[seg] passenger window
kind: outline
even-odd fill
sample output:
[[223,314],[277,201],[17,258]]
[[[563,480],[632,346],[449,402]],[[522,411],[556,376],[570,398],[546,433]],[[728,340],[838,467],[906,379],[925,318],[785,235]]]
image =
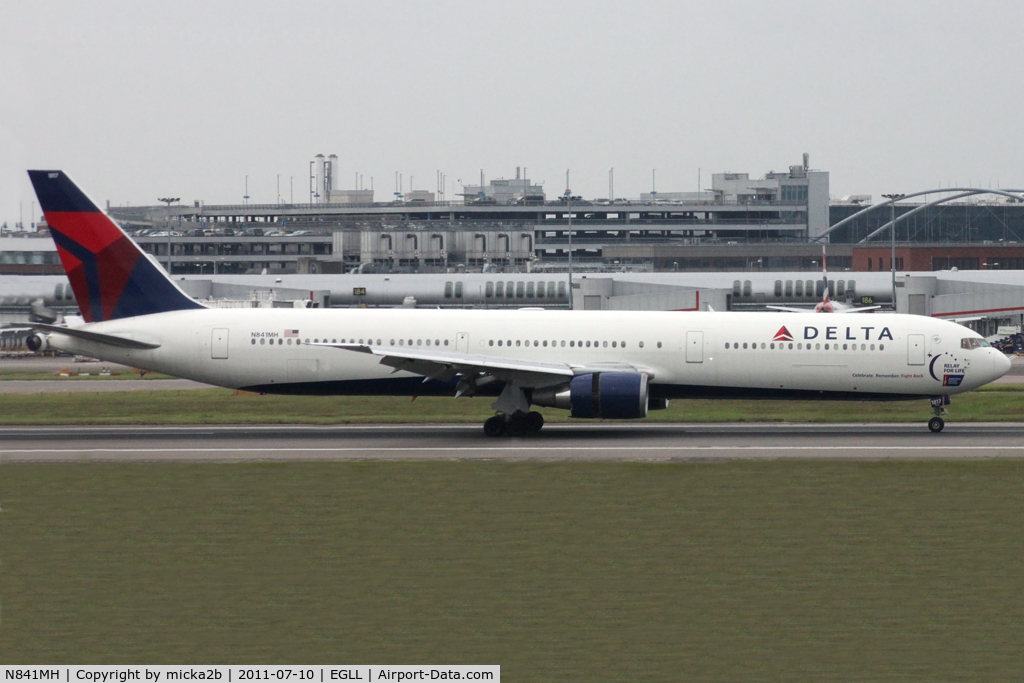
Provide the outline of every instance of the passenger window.
[[838,280],[836,283],[836,291],[837,297],[843,297],[845,294],[845,290],[846,280]]
[[560,281],[558,284],[558,298],[566,298],[566,282]]
[[521,281],[516,284],[516,298],[523,298],[524,296],[525,283]]
[[545,298],[545,284],[546,283],[542,282],[537,283],[536,298]]
[[814,284],[812,280],[807,280],[805,287],[807,296],[813,296],[813,292]]
[[526,286],[526,298],[533,298],[535,289],[535,282],[529,282]]
[[847,283],[847,289],[850,296],[855,296],[856,290],[856,284],[855,280],[848,280]]
[[513,282],[510,281],[506,283],[506,298],[513,298],[514,293],[512,288],[514,287]]
[[750,280],[745,280],[743,286],[743,296],[748,299],[751,295],[752,288],[752,284]]
[[491,281],[487,281],[485,289],[485,298],[492,298],[494,295],[494,283]]
[[785,283],[785,297],[791,297],[793,293],[793,281],[787,280]]
[[455,298],[462,298],[463,294],[463,282],[460,281],[455,283]]
[[733,293],[734,297],[739,297],[741,294],[741,281],[736,279],[733,283]]
[[453,284],[451,281],[445,283],[444,294],[444,298],[452,298]]
[[504,283],[499,281],[495,285],[495,297],[499,298],[504,296]]
[[555,298],[556,292],[555,286],[555,282],[551,281],[547,282],[547,287],[546,294],[547,298]]
[[804,285],[803,281],[796,281],[795,286],[795,296],[803,296],[804,292]]
[[776,280],[774,284],[774,295],[777,297],[781,297],[783,292],[783,285],[781,280]]

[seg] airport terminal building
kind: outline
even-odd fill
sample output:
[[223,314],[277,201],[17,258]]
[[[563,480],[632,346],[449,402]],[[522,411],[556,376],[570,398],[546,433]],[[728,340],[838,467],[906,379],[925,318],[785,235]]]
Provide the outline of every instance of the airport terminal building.
[[[1024,298],[1016,272],[1024,270],[1024,204],[1011,196],[974,195],[939,205],[928,195],[898,204],[894,262],[888,237],[889,207],[871,209],[871,196],[829,197],[829,172],[812,170],[807,162],[755,178],[746,173],[713,173],[711,189],[699,193],[649,192],[637,199],[548,197],[517,168],[516,177],[466,186],[461,201],[443,201],[431,192],[407,193],[390,202],[375,202],[372,189],[341,190],[335,183],[336,158],[318,158],[309,204],[235,205],[107,206],[108,213],[197,298],[235,301],[235,305],[280,305],[301,299],[322,305],[561,306],[688,310],[761,308],[777,303],[813,304],[821,295],[822,246],[815,238],[827,243],[830,296],[846,302],[892,304],[891,267],[901,272],[895,301],[900,310],[943,316],[999,307],[1003,322],[1020,324]],[[44,234],[0,235],[0,276],[63,276],[54,245]],[[65,310],[74,303],[61,278],[40,288],[7,286],[0,307],[13,315],[47,316],[46,310]],[[904,273],[979,272],[979,278],[920,278],[907,285]],[[570,291],[566,274],[570,253],[577,278]],[[345,274],[378,279],[363,283],[329,277]],[[1006,278],[980,278],[985,271],[1009,271]],[[388,281],[396,274],[418,274],[420,280]],[[294,280],[309,275],[327,279]]]
[[[755,178],[746,173],[713,173],[711,190],[698,193],[649,192],[637,199],[545,197],[542,188],[523,176],[465,187],[461,201],[438,201],[435,193],[418,191],[389,202],[373,202],[373,190],[343,190],[333,187],[332,160],[317,163],[318,192],[311,192],[312,204],[208,205],[196,200],[190,205],[122,207],[108,206],[109,213],[130,231],[147,251],[176,273],[195,274],[382,272],[401,273],[564,271],[569,263],[571,220],[573,268],[591,272],[784,271],[821,269],[820,239],[831,227],[855,214],[861,214],[827,235],[829,266],[844,270],[890,270],[887,231],[862,242],[890,221],[887,208],[861,213],[872,202],[869,196],[830,199],[828,172],[811,169],[807,162]],[[897,267],[917,270],[966,269],[1019,269],[1024,267],[1024,205],[1005,197],[972,197],[953,203],[925,206],[933,196],[897,205]]]

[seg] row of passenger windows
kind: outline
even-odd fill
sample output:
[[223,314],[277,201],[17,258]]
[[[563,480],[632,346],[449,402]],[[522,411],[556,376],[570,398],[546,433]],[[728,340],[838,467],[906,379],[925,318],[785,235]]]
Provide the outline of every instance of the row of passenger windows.
[[[812,348],[812,344],[808,343],[796,342],[796,350],[822,350],[840,350],[840,344],[836,343],[832,344],[826,343],[823,345],[820,343],[815,343]],[[731,344],[726,342],[723,348],[738,350],[741,348],[741,343],[735,342]],[[869,350],[872,351],[876,350],[876,345],[872,344],[868,345],[863,343],[859,345],[861,351]],[[794,349],[794,342],[789,342],[788,344],[780,342],[777,349]],[[842,346],[842,350],[858,350],[858,344],[844,344]],[[776,349],[776,345],[774,342],[767,345],[763,341],[760,345],[760,349]],[[758,343],[749,343],[749,349],[754,350],[758,349]],[[748,343],[742,343],[742,349],[748,349]],[[884,350],[884,344],[878,344],[878,350]]]
[[[557,282],[526,282],[520,281],[498,282],[488,281],[485,286],[485,298],[504,298],[567,299],[567,283],[563,281]],[[463,298],[464,292],[463,282],[445,282],[444,298]]]
[[[626,348],[627,345],[625,341],[612,341],[568,340],[550,340],[505,340],[488,340],[488,346],[507,347],[519,347],[523,346],[528,347],[547,347],[594,348]],[[638,348],[644,348],[644,341],[638,343]],[[662,348],[662,342],[656,343],[658,349]]]
[[[801,296],[822,298],[824,291],[823,280],[775,280],[774,285],[774,297],[785,297]],[[856,280],[828,280],[830,296],[843,297],[848,294],[852,296],[856,294]],[[752,281],[748,280],[742,281],[736,279],[733,283],[733,296],[748,298],[752,296]]]
[[[449,340],[443,340],[418,339],[414,341],[413,339],[390,339],[390,346],[449,346]],[[371,338],[365,339],[361,338],[357,339],[351,338],[347,341],[343,338],[340,340],[333,338],[329,340],[331,344],[341,343],[374,345],[375,341]],[[276,345],[292,344],[292,339],[276,338]],[[270,346],[275,344],[275,339],[260,338],[259,344],[264,345],[269,342]],[[315,337],[311,343],[329,343],[327,338],[321,339]],[[303,340],[296,338],[294,341],[295,345],[301,345]],[[382,346],[382,339],[376,339],[376,345]],[[255,345],[258,341],[253,337],[250,344]],[[311,340],[307,337],[304,341],[305,344],[310,344]]]

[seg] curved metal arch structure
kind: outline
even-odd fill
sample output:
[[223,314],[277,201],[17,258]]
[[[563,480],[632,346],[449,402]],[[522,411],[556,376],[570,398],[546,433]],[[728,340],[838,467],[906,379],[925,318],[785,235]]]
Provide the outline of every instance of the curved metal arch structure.
[[[916,192],[905,195],[897,200],[886,200],[865,208],[853,214],[831,226],[820,235],[816,237],[811,241],[820,241],[836,230],[877,209],[885,207],[898,201],[902,201],[916,197],[940,193],[955,192],[962,193],[954,197],[947,197],[927,204],[926,206],[932,206],[968,196],[980,194],[996,194],[1006,196],[1018,200],[1024,201],[1024,197],[1019,194],[1012,194],[1024,192],[1017,189],[999,190],[965,187],[950,187]],[[883,227],[871,234],[867,239],[888,227],[890,223],[886,223]],[[902,220],[902,215],[897,221]]]
[[893,225],[902,221],[919,212],[934,206],[964,198],[981,194],[978,192],[964,192],[925,203],[898,217],[893,221],[887,222],[858,242],[858,244],[863,244],[869,241],[873,237],[882,233]]
[[1014,192],[1022,192],[1019,190],[979,190],[967,191],[954,195],[938,199],[924,204],[911,210],[896,218],[895,221],[890,221],[884,224],[861,240],[860,244],[866,243],[873,237],[883,232],[895,224],[919,212],[928,208],[959,199],[982,194],[997,194],[1020,200],[1024,198],[1016,194],[1011,194]]

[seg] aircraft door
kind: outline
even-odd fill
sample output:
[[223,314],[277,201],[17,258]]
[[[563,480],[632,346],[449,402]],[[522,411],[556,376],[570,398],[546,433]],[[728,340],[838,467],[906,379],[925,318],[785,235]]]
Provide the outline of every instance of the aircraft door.
[[226,328],[216,328],[212,330],[211,343],[211,359],[228,359],[228,348],[229,330]]
[[466,354],[468,354],[469,344],[468,333],[461,332],[457,334],[456,345],[456,352]]
[[703,336],[703,331],[687,331],[686,336],[686,363],[702,363],[703,359],[703,349],[704,343]]
[[908,337],[908,365],[925,365],[925,336],[922,334],[910,334]]

